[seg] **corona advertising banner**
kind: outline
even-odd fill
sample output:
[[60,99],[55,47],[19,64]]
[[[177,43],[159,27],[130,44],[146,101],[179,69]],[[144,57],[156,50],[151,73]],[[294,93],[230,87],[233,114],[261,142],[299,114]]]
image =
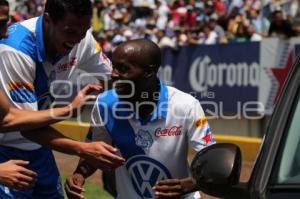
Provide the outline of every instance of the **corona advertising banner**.
[[295,58],[295,53],[300,51],[300,45],[293,44],[289,41],[283,41],[275,38],[271,38],[258,42],[237,43],[222,45],[192,45],[183,47],[177,50],[168,48],[162,50],[163,56],[162,66],[159,74],[161,79],[166,83],[191,94],[201,101],[201,103],[207,112],[211,111],[215,113],[217,112],[236,113],[245,110],[250,113],[258,113],[271,114],[275,102],[283,86],[285,80],[291,67],[292,63]]

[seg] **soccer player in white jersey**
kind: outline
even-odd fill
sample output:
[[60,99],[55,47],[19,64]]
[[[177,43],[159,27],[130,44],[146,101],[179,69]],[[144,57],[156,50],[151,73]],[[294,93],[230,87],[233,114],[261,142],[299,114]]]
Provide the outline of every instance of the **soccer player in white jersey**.
[[[214,143],[210,129],[199,101],[190,95],[168,86],[158,80],[156,75],[161,63],[161,56],[159,47],[151,41],[145,40],[133,40],[124,43],[117,47],[113,53],[112,58],[113,69],[112,78],[115,84],[114,88],[99,95],[92,112],[92,126],[87,136],[88,141],[104,141],[117,147],[120,154],[126,161],[125,165],[117,168],[115,172],[117,199],[160,198],[200,198],[199,192],[195,191],[195,184],[189,174],[188,157],[188,144],[197,152],[205,147]],[[73,175],[67,179],[65,186],[66,191],[69,198],[80,198],[83,190],[84,179],[91,175],[97,168],[81,159]]]
[[[33,111],[18,109],[14,107],[10,106],[7,96],[0,90],[0,133],[8,133],[14,130],[36,129],[62,120],[64,116],[69,115],[77,111],[86,102],[95,98],[95,96],[91,95],[87,95],[92,91],[101,91],[101,86],[97,85],[91,85],[89,84],[80,91],[74,99],[69,105],[63,107],[50,109],[46,110],[37,111]],[[19,190],[24,190],[33,187],[37,178],[37,173],[30,170],[25,167],[30,163],[28,161],[20,160],[10,160],[0,164],[0,184],[7,186],[7,187]]]
[[[105,76],[110,76],[111,72],[111,67],[110,62],[102,53],[96,42],[89,31],[92,14],[92,5],[90,0],[47,0],[45,7],[45,11],[42,16],[17,23],[9,27],[8,36],[0,41],[0,87],[8,98],[11,104],[17,108],[35,111],[47,108],[53,99],[50,93],[50,84],[57,80],[61,81],[68,80],[77,69],[83,70],[89,73],[96,73],[101,80],[100,73],[105,80]],[[88,144],[72,140],[65,137],[50,127],[46,127],[38,130],[20,133],[18,131],[0,134],[0,163],[15,159],[20,159],[30,162],[26,167],[37,173],[38,177],[33,188],[22,191],[11,189],[2,185],[0,187],[0,198],[38,198],[36,199],[44,198],[59,199],[64,198],[61,186],[59,175],[52,152],[48,147],[58,150],[62,152],[74,155],[78,155],[97,166],[102,166],[103,162],[111,167],[116,167],[123,164],[123,159],[115,154],[116,149],[100,142]],[[59,94],[64,85],[53,86],[54,93]],[[47,147],[42,146],[27,139],[22,136],[25,136]],[[107,159],[111,162],[106,163]]]

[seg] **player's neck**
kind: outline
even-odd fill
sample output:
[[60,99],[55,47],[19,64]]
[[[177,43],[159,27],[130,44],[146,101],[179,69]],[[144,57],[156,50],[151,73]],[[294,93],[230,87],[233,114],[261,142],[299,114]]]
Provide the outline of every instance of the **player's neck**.
[[139,106],[134,108],[137,109],[139,109],[139,115],[140,117],[145,119],[146,118],[152,113],[155,107],[156,106],[152,106],[155,105],[157,106],[159,99],[159,95],[157,95],[157,93],[159,94],[160,89],[160,85],[159,80],[155,80],[153,81],[149,81],[154,83],[150,85],[147,85],[146,89],[143,89],[143,91],[136,94],[134,101],[134,106]]
[[44,40],[45,51],[46,57],[47,60],[51,60],[56,57],[57,53],[54,45],[55,42],[53,42],[51,37],[50,36],[48,31],[45,31],[46,29],[44,24],[43,28],[44,36],[43,40]]
[[143,88],[139,89],[137,89],[135,96],[135,101],[140,102],[152,102],[157,103],[159,94],[160,90],[160,82],[155,76],[154,79],[150,80],[147,80],[148,83],[145,83],[145,85]]

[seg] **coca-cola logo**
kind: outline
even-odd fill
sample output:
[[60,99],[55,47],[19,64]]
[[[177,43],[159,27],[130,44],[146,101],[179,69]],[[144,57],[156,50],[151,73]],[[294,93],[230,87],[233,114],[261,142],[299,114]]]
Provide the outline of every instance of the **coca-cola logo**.
[[72,68],[76,63],[76,59],[77,59],[76,57],[72,57],[70,61],[67,63],[62,63],[57,65],[58,72],[66,71]]
[[181,135],[182,131],[181,132],[182,126],[174,126],[170,128],[157,128],[155,131],[155,135],[156,137],[167,136],[177,136]]

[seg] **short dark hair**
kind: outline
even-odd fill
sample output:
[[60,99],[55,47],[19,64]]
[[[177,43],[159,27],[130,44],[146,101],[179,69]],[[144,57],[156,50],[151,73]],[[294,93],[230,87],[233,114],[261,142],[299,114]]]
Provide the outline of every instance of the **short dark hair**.
[[73,15],[80,16],[84,16],[88,15],[92,16],[92,4],[90,0],[47,0],[46,3],[45,8],[45,12],[47,12],[54,23],[55,23],[60,20],[68,13],[75,14]]
[[9,6],[9,4],[7,0],[0,0],[0,6]]

